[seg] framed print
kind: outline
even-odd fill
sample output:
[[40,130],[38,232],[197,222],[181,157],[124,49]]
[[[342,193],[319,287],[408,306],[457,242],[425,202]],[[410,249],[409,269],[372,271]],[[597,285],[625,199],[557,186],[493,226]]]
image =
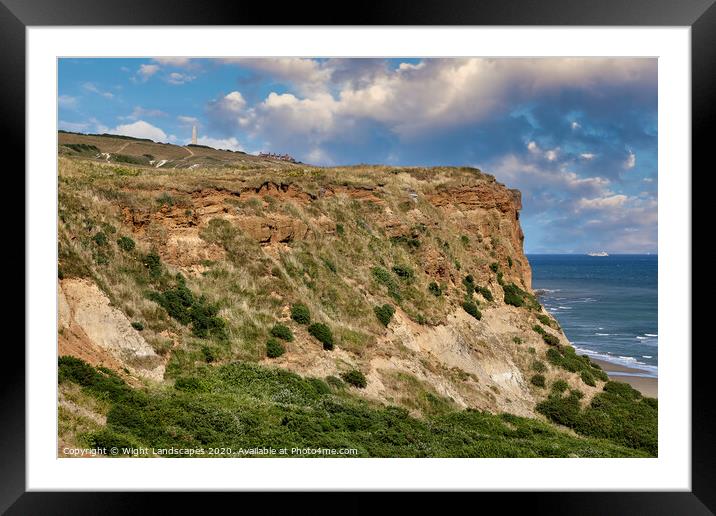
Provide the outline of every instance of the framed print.
[[[57,4],[4,2],[0,14],[6,81],[2,98],[8,146],[24,164],[26,200],[26,333],[24,353],[16,346],[4,387],[2,508],[10,514],[92,512],[98,504],[141,513],[146,492],[355,491],[528,491],[523,500],[546,511],[649,512],[709,514],[715,505],[706,347],[691,345],[691,170],[707,155],[706,133],[712,121],[714,7],[709,2],[604,4],[598,11],[576,2],[547,2],[539,12],[531,5],[497,3],[368,9],[349,20],[311,21],[287,11],[263,27],[265,13],[253,6],[224,16],[218,5],[145,6],[141,20],[132,6],[77,1]],[[191,502],[182,494],[165,503],[189,510]]]

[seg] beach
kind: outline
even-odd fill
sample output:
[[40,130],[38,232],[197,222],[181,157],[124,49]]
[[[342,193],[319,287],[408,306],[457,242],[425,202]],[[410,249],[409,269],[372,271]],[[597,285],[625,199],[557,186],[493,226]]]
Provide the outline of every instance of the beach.
[[609,376],[613,380],[627,383],[642,393],[643,396],[658,398],[658,378],[635,376],[630,376],[636,374],[644,374],[643,370],[613,363],[598,359],[591,358],[592,362],[597,363]]

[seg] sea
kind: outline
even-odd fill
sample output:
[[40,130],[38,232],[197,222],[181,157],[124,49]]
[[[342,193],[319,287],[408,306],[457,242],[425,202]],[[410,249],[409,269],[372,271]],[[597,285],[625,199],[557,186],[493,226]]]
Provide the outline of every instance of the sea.
[[532,286],[544,307],[556,318],[577,351],[595,358],[639,369],[635,376],[658,377],[658,296],[657,255],[611,255],[603,257],[596,257],[585,255],[535,255],[527,255],[533,272]]

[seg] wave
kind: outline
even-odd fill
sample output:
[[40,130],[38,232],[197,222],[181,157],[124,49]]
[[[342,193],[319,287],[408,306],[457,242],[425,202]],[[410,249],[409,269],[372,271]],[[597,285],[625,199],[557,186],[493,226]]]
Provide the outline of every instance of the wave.
[[633,357],[617,355],[617,356],[607,353],[602,353],[573,345],[574,349],[580,353],[585,354],[592,358],[644,371],[645,376],[650,377],[658,377],[658,366],[642,362]]
[[605,333],[595,333],[596,336],[610,336],[613,334]]
[[647,340],[648,338],[649,337],[639,336],[634,337],[639,340]]
[[645,333],[644,335],[648,337],[658,337],[658,334],[653,334]]

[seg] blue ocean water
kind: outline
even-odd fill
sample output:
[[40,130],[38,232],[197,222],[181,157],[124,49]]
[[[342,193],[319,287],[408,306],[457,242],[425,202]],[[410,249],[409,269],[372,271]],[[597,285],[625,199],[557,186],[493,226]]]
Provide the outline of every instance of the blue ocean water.
[[568,338],[577,350],[590,356],[644,370],[646,376],[657,376],[658,360],[658,304],[657,271],[658,257],[654,255],[612,255],[605,257],[593,257],[585,255],[527,255],[534,275],[532,285],[544,306],[559,322]]

